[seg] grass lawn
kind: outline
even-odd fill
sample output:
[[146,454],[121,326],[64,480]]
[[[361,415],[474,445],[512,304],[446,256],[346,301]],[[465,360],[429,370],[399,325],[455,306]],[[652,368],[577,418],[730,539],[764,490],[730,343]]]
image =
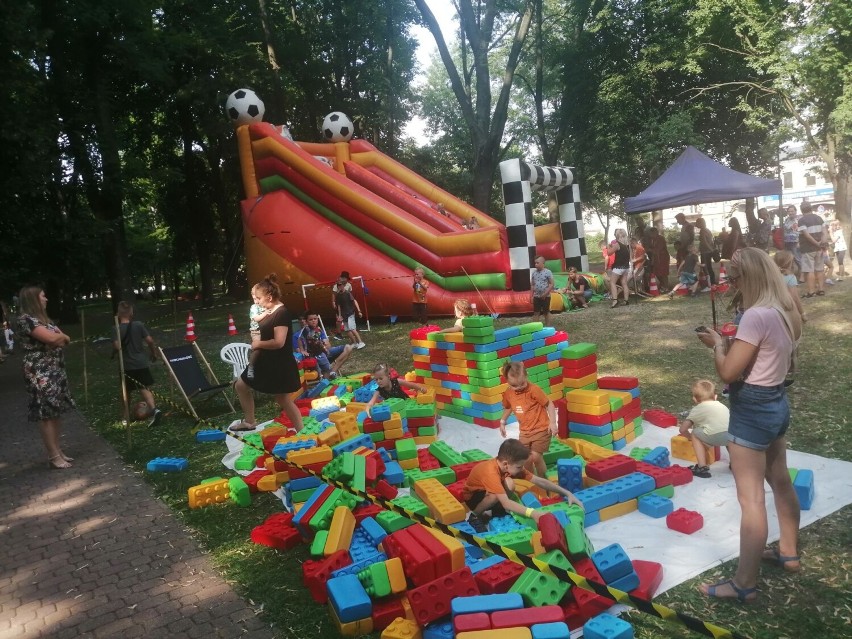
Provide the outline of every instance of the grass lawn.
[[[83,348],[77,339],[68,352],[69,373],[78,403],[95,430],[102,434],[185,522],[188,530],[210,553],[222,573],[262,614],[280,637],[338,637],[325,608],[314,604],[300,582],[300,564],[308,557],[306,544],[286,554],[251,544],[249,530],[282,507],[272,496],[258,495],[249,509],[230,504],[189,511],[186,502],[186,489],[206,478],[227,473],[221,464],[222,445],[197,445],[191,435],[192,420],[172,409],[159,427],[150,431],[139,425],[133,431],[133,448],[128,448],[119,406],[116,361],[111,361],[108,342],[92,345],[93,337],[108,334],[112,319],[107,304],[85,308],[87,340],[86,359],[88,401],[84,401]],[[749,607],[703,598],[696,592],[697,579],[681,585],[659,598],[661,603],[752,637],[849,637],[852,509],[848,507],[803,530],[801,541],[804,572],[791,576],[772,566],[763,569],[758,602]],[[710,353],[696,340],[693,327],[712,324],[708,295],[693,299],[654,299],[611,310],[605,301],[583,311],[553,315],[553,325],[568,332],[572,342],[587,341],[598,343],[600,375],[636,375],[640,380],[644,407],[658,406],[675,413],[690,407],[690,382],[701,377],[715,378]],[[848,330],[852,301],[852,280],[829,288],[827,296],[804,301],[808,319],[800,349],[800,371],[790,391],[794,419],[788,436],[794,449],[852,462],[850,378],[852,371],[852,336]],[[221,346],[248,337],[245,316],[249,304],[224,300],[217,309],[145,304],[136,312],[163,346],[182,343],[187,312],[192,309],[200,346],[220,379],[228,379],[232,371],[218,357]],[[377,323],[363,336],[369,347],[354,353],[344,372],[368,371],[378,362],[386,362],[403,372],[412,368],[407,335],[413,325]],[[695,636],[682,627],[637,612],[629,614],[640,638]],[[146,474],[144,464],[155,456],[183,456],[190,460],[190,470],[180,474]],[[225,427],[234,417],[220,398],[196,404],[200,414]],[[237,340],[227,337],[227,313],[232,313],[243,332]],[[731,576],[733,564],[705,573],[701,581]],[[164,367],[154,367],[160,393],[170,394]],[[275,416],[275,405],[262,400],[258,407],[259,419]],[[498,324],[510,325],[529,321],[524,317],[499,319]],[[722,302],[719,306],[720,323],[730,318]],[[76,338],[81,327],[63,327]],[[452,321],[445,317],[437,323],[448,326]]]

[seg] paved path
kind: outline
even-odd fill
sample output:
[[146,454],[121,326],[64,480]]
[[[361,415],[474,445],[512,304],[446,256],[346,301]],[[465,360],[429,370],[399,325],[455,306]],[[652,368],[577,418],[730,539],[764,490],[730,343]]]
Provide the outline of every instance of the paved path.
[[78,460],[71,470],[49,470],[36,425],[26,422],[26,397],[20,371],[20,355],[14,355],[0,366],[0,638],[135,637],[271,638],[273,634],[241,597],[215,572],[210,561],[170,510],[155,498],[141,476],[123,463],[113,449],[88,427],[81,415],[72,412],[64,420],[63,449]]

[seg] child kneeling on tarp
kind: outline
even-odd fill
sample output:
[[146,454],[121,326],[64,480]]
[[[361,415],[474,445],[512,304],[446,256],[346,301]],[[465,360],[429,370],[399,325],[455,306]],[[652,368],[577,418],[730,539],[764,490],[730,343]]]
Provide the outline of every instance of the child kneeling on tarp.
[[546,512],[527,507],[511,499],[509,494],[514,492],[514,478],[526,480],[539,487],[563,496],[571,503],[582,506],[582,502],[569,491],[546,479],[534,475],[524,467],[531,453],[530,449],[515,439],[507,439],[501,444],[496,458],[480,462],[473,469],[466,480],[463,492],[463,500],[471,511],[468,521],[477,532],[486,532],[489,519],[493,516],[503,516],[511,512],[533,518],[536,522]]

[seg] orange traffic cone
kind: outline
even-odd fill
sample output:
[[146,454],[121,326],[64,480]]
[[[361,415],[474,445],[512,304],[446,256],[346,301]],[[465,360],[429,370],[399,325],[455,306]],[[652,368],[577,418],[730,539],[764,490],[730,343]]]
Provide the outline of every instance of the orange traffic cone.
[[727,276],[726,269],[724,264],[723,262],[720,266],[719,281],[720,284],[724,284],[727,283]]
[[234,320],[231,314],[229,314],[228,319],[228,336],[232,336],[239,334],[235,325]]
[[190,312],[187,319],[186,330],[185,341],[190,342],[194,342],[196,339],[194,328],[194,321],[192,313]]
[[651,273],[649,283],[649,290],[648,292],[650,296],[655,297],[660,296],[660,291],[658,285],[658,281],[655,274]]

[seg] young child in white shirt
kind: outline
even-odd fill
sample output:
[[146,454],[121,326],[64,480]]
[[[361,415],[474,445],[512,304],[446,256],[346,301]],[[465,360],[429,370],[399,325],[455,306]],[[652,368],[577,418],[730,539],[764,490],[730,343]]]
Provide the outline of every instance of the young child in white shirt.
[[714,382],[705,379],[696,381],[692,386],[692,397],[695,405],[688,415],[680,425],[680,434],[691,440],[698,464],[689,467],[695,477],[710,479],[711,475],[704,446],[728,446],[729,408],[716,400],[716,391]]

